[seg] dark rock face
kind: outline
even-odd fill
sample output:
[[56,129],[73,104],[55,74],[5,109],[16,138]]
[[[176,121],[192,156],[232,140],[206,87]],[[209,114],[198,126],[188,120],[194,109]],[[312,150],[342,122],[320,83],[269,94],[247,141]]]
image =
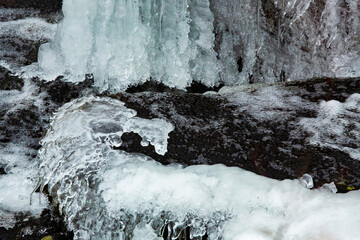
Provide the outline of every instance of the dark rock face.
[[24,84],[23,80],[15,76],[12,76],[10,71],[0,66],[0,90],[21,90],[24,85]]
[[32,8],[39,9],[43,11],[52,12],[60,11],[62,6],[62,0],[12,0],[0,0],[0,6],[2,6],[8,8]]
[[[129,87],[126,91],[127,93],[148,92],[185,92],[182,90],[175,89],[167,86],[160,82],[160,83],[151,79],[145,82],[145,83]],[[219,91],[220,88],[224,86],[225,85],[221,84],[218,86],[212,87],[208,87],[205,85],[199,82],[193,81],[190,86],[186,88],[186,92],[189,93],[204,93],[208,91]]]
[[70,232],[68,232],[61,218],[57,217],[54,217],[50,210],[44,210],[40,217],[41,218],[36,218],[30,217],[25,214],[20,214],[16,217],[17,219],[17,223],[15,227],[10,230],[0,227],[0,240],[39,240],[47,236],[51,236],[53,240],[69,240],[73,239],[73,234]]
[[93,92],[91,88],[94,83],[92,77],[88,78],[84,81],[77,84],[67,82],[63,81],[63,77],[61,76],[51,82],[41,81],[38,79],[33,79],[37,84],[40,88],[39,87],[39,92],[47,92],[48,96],[43,100],[50,102],[61,105],[72,100],[81,96],[84,91]]
[[26,106],[20,108],[15,111],[12,111],[0,116],[0,130],[1,134],[0,141],[4,143],[9,142],[26,141],[27,146],[36,150],[40,148],[39,141],[44,131],[44,127],[46,127],[45,122],[42,122],[40,118],[41,113],[38,108],[38,107],[34,105]]
[[38,51],[41,44],[46,43],[49,39],[42,39],[38,40],[26,39],[16,36],[10,35],[0,35],[0,44],[5,51],[6,48],[6,54],[2,53],[1,58],[6,61],[10,63],[14,63],[20,66],[29,65],[37,61],[38,55]]
[[[264,109],[260,111],[278,112],[282,117],[275,120],[270,118],[260,120],[252,115],[246,104],[236,104],[224,97],[177,93],[140,93],[136,94],[118,94],[113,97],[125,102],[127,107],[134,109],[138,112],[138,116],[144,118],[165,118],[175,126],[175,130],[169,134],[168,147],[168,152],[163,156],[156,154],[152,146],[144,147],[140,145],[141,137],[133,133],[124,134],[122,138],[124,142],[120,149],[130,152],[136,152],[145,154],[164,164],[179,163],[187,165],[202,164],[215,164],[220,163],[230,166],[237,166],[264,176],[279,179],[298,178],[307,172],[314,177],[315,187],[334,181],[340,192],[346,192],[350,186],[360,189],[360,162],[352,158],[346,153],[335,149],[313,146],[308,143],[309,134],[298,126],[297,122],[301,118],[311,118],[316,117],[317,113],[313,108],[300,105],[293,109]],[[291,93],[315,105],[321,100],[328,100],[333,99],[344,101],[351,93],[360,92],[360,79],[340,80],[320,79],[303,83],[288,84],[285,88],[291,89]]]

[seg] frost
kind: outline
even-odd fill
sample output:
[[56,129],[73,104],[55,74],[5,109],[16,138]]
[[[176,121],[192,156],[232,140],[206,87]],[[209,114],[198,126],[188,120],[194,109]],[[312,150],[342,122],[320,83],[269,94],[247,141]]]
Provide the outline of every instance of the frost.
[[89,97],[76,100],[63,106],[55,116],[50,129],[42,142],[43,146],[40,152],[41,163],[40,180],[42,187],[48,184],[49,190],[56,199],[70,229],[74,231],[76,239],[159,239],[164,228],[175,238],[183,232],[188,230],[192,239],[197,239],[206,233],[209,240],[228,239],[319,239],[330,236],[334,239],[356,239],[360,232],[358,225],[360,213],[357,204],[360,198],[359,191],[336,195],[325,189],[311,191],[303,187],[298,180],[290,180],[278,181],[259,176],[238,168],[221,165],[208,166],[204,165],[184,167],[180,165],[163,166],[147,156],[112,149],[114,137],[120,139],[123,132],[134,130],[152,144],[165,146],[167,137],[172,128],[164,120],[158,119],[147,120],[136,117],[136,112],[125,107],[122,102],[106,98]]
[[344,103],[334,100],[321,102],[319,112],[317,118],[305,118],[300,121],[300,124],[312,135],[309,139],[310,144],[311,144],[323,147],[328,147],[338,149],[349,154],[352,158],[360,160],[360,125],[359,121],[360,117],[360,94],[352,94]]
[[40,18],[26,18],[28,19],[23,19],[4,22],[0,22],[0,26],[1,30],[0,33],[0,37],[9,36],[16,37],[29,40],[38,41],[51,39],[55,36],[56,24],[51,24]]

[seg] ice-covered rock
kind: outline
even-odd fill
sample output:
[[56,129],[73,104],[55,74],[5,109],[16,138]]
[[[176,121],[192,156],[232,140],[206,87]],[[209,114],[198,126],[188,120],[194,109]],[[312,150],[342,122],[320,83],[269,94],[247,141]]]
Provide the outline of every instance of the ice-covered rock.
[[314,239],[330,236],[334,239],[355,239],[360,234],[358,226],[360,212],[356,205],[360,198],[359,191],[337,195],[323,189],[312,191],[301,186],[298,180],[290,180],[278,181],[263,177],[236,167],[227,167],[223,165],[201,165],[185,167],[179,164],[161,165],[148,156],[114,149],[121,143],[123,134],[127,131],[135,131],[145,140],[155,145],[154,149],[165,149],[160,155],[166,152],[167,137],[175,130],[168,120],[157,118],[146,119],[136,116],[137,112],[126,107],[124,103],[114,99],[87,97],[65,104],[56,114],[46,135],[42,141],[43,146],[40,152],[41,163],[39,176],[42,187],[48,186],[49,192],[56,200],[70,230],[74,231],[75,239],[159,239],[163,236],[176,238],[186,232],[191,239],[200,239],[206,234],[208,240],[228,239],[275,239],[280,237],[285,240],[313,238]]
[[347,153],[354,159],[360,160],[360,145],[359,147],[360,137],[360,94],[352,94],[344,103],[334,100],[320,102],[320,111],[317,118],[304,118],[301,122],[304,126],[311,134],[310,144],[338,149]]
[[[278,179],[297,179],[308,173],[313,177],[315,189],[326,183],[334,182],[338,188],[340,192],[346,192],[350,186],[360,188],[360,161],[340,149],[346,136],[327,140],[333,142],[334,147],[315,144],[311,144],[312,134],[321,134],[337,129],[340,125],[335,121],[327,127],[322,125],[315,128],[319,122],[316,118],[322,118],[320,101],[325,98],[343,102],[356,96],[360,88],[360,81],[356,79],[343,80],[325,79],[320,79],[312,81],[271,86],[261,85],[250,85],[246,87],[221,90],[221,95],[208,94],[204,95],[176,93],[142,93],[132,94],[122,93],[111,96],[126,103],[126,106],[136,110],[139,116],[143,118],[165,118],[175,126],[168,140],[168,152],[163,156],[157,154],[151,146],[141,146],[141,137],[133,133],[126,133],[122,135],[123,144],[118,148],[125,151],[143,153],[164,164],[179,163],[187,165],[202,164],[216,164],[220,163],[230,166],[237,166],[258,174]],[[359,123],[357,119],[347,115],[341,120],[355,125]],[[360,142],[349,138],[353,144],[352,148],[356,151],[360,147]],[[306,119],[310,124],[312,132],[305,126],[302,119]]]

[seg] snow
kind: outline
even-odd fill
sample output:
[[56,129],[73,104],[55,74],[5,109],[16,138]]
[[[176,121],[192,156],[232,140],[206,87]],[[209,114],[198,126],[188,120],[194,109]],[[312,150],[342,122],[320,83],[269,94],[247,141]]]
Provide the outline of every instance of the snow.
[[[316,190],[311,190],[312,177],[306,174],[302,179],[279,181],[263,177],[239,168],[220,165],[209,166],[205,165],[184,167],[176,164],[164,166],[146,156],[111,149],[120,143],[112,141],[115,137],[121,140],[121,135],[126,131],[137,130],[143,138],[151,138],[150,144],[161,145],[165,150],[167,136],[171,130],[162,119],[143,119],[136,117],[136,112],[125,107],[123,103],[113,99],[89,97],[76,100],[63,106],[52,121],[50,129],[42,142],[43,146],[40,152],[41,166],[39,175],[42,186],[49,185],[49,191],[56,195],[69,228],[75,232],[75,239],[109,239],[115,235],[122,239],[133,235],[133,239],[158,239],[164,226],[171,221],[170,230],[177,234],[190,225],[190,236],[194,238],[208,233],[209,239],[281,239],[285,240],[308,239],[356,239],[359,234],[360,209],[356,206],[360,198],[360,191],[355,191],[344,194],[334,194],[333,183]],[[134,126],[126,130],[125,125]]]

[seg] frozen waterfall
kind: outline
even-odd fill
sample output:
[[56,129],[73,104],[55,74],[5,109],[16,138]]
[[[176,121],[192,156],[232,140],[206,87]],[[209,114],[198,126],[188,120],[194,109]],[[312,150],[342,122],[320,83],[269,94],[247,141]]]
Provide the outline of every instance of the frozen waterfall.
[[52,77],[62,74],[72,76],[68,79],[75,82],[83,80],[85,74],[94,73],[95,85],[102,90],[108,89],[113,91],[124,90],[128,86],[144,82],[150,78],[156,79],[171,87],[184,88],[190,84],[193,79],[200,81],[207,85],[213,85],[219,80],[216,53],[213,49],[214,40],[213,27],[213,15],[210,9],[208,0],[176,0],[172,1],[134,0],[108,0],[104,1],[70,0],[65,0],[63,4],[64,18],[58,29],[56,39],[50,44],[46,44],[41,47],[39,56],[40,66],[46,73],[51,73]]
[[258,82],[274,82],[307,79],[317,77],[333,77],[340,78],[360,76],[360,43],[359,39],[360,27],[359,21],[360,9],[358,1],[344,0],[315,1],[311,0],[245,0],[239,1],[225,0],[117,0],[64,0],[63,6],[64,18],[59,25],[54,41],[41,47],[39,54],[39,66],[48,80],[52,80],[63,74],[68,81],[81,82],[86,74],[94,74],[95,85],[100,90],[121,91],[132,85],[140,84],[150,79],[163,83],[168,86],[183,89],[191,84],[193,80],[211,86],[222,83],[228,86]]

